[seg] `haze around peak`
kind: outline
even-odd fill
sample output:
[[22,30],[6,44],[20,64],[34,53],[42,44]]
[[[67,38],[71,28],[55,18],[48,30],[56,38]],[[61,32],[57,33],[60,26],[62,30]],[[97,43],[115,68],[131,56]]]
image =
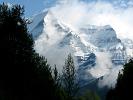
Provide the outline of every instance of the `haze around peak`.
[[94,0],[89,2],[85,2],[85,0],[58,0],[58,1],[54,7],[50,8],[50,9],[55,16],[61,21],[65,23],[70,27],[75,30],[76,30],[87,25],[95,25],[100,26],[109,25],[114,28],[114,29],[116,32],[118,37],[121,38],[128,38],[132,39],[133,37],[133,28],[132,30],[133,22],[133,12],[132,14],[133,8],[132,3],[130,0],[126,2],[122,1],[121,2],[118,0],[117,2],[113,1],[111,2],[107,2],[107,0]]

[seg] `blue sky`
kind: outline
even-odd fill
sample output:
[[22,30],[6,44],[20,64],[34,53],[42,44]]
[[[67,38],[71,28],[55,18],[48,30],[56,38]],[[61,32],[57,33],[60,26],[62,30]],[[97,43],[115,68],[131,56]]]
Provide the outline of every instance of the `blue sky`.
[[[56,18],[63,22],[73,29],[74,30],[75,30],[81,27],[89,24],[92,25],[102,26],[106,25],[110,25],[116,32],[118,37],[123,38],[129,38],[133,39],[133,28],[132,30],[133,22],[133,0],[58,0],[60,3],[53,8],[52,11],[52,12]],[[64,1],[66,2],[61,2],[59,1]],[[80,1],[85,1],[83,2],[78,2]],[[70,13],[67,13],[68,12]]]
[[0,0],[0,3],[4,2],[13,4],[17,4],[24,5],[25,9],[25,15],[27,16],[31,16],[42,11],[43,9],[51,6],[57,1],[55,0]]
[[[48,8],[54,6],[56,7],[52,8],[51,8],[55,16],[62,21],[71,26],[74,28],[79,27],[83,25],[87,25],[88,24],[101,26],[102,25],[110,25],[115,29],[119,36],[120,37],[128,37],[132,39],[133,37],[133,28],[132,30],[133,22],[133,0],[0,0],[0,3],[4,2],[12,4],[17,4],[24,5],[25,9],[25,16],[28,17],[32,17],[32,16],[41,12],[46,8]],[[79,2],[82,1],[84,2]],[[65,13],[68,12],[70,13]]]
[[[57,1],[64,1],[62,0],[0,0],[0,3],[4,2],[14,4],[19,4],[24,5],[25,9],[25,15],[29,17],[40,12],[44,9],[55,5]],[[116,4],[118,6],[126,6],[127,3],[131,1],[133,1],[133,0],[81,0],[79,1],[83,1],[87,3],[91,2],[102,1],[110,2]],[[72,0],[63,0],[66,1],[74,1]]]

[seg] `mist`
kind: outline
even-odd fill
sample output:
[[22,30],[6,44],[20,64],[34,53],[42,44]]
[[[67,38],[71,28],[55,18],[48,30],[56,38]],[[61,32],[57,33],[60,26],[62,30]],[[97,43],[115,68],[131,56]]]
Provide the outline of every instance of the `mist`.
[[70,27],[74,30],[76,30],[89,24],[92,25],[104,26],[105,25],[111,25],[114,29],[116,32],[118,37],[121,38],[128,38],[132,39],[133,37],[133,28],[132,30],[133,22],[133,7],[131,6],[132,2],[128,2],[128,5],[124,4],[126,5],[123,4],[127,2],[122,2],[120,7],[120,4],[116,2],[111,3],[104,0],[100,0],[94,1],[96,0],[87,3],[80,0],[58,0],[58,3],[53,7],[51,9],[55,16],[59,19],[64,22]]
[[119,65],[119,66],[112,64],[111,57],[112,56],[108,53],[102,52],[97,52],[95,53],[97,58],[96,62],[96,66],[95,66],[88,70],[89,74],[90,72],[92,76],[96,78],[100,78],[98,82],[98,87],[102,88],[106,86],[109,88],[114,88],[117,81],[116,82],[118,75],[118,74],[121,70],[122,68],[123,70],[123,67]]
[[[72,53],[69,46],[61,49],[58,48],[58,42],[63,38],[64,34],[63,32],[58,32],[55,28],[54,30],[54,26],[52,22],[56,19],[57,19],[62,23],[69,27],[76,33],[79,33],[79,29],[88,25],[96,25],[98,26],[111,25],[116,32],[118,38],[129,38],[133,40],[133,28],[132,30],[133,22],[133,7],[128,5],[127,7],[124,6],[124,2],[120,5],[116,3],[107,2],[104,0],[93,1],[88,3],[84,2],[80,0],[58,0],[58,1],[55,6],[49,9],[49,14],[53,14],[52,18],[46,15],[45,22],[47,22],[47,26],[45,26],[45,29],[43,33],[35,42],[35,47],[36,51],[45,56],[53,67],[54,63],[55,64],[60,67],[58,68],[60,72],[61,72],[65,59],[69,53]],[[115,86],[117,77],[119,72],[123,67],[121,66],[117,66],[112,64],[110,55],[109,53],[97,52],[93,52],[95,53],[97,58],[96,62],[96,66],[88,70],[88,73],[91,73],[92,76],[96,78],[103,77],[103,78],[99,80],[98,85],[100,87],[108,86],[109,87],[113,87]],[[47,33],[47,35],[49,39],[47,39],[46,35]],[[56,57],[60,58],[61,59],[56,59]],[[45,48],[44,46],[45,43]]]
[[117,82],[118,81],[116,81],[118,77],[118,73],[124,68],[121,66],[116,66],[112,68],[109,73],[105,75],[102,79],[99,80],[98,85],[100,88],[107,86],[109,88],[114,88]]

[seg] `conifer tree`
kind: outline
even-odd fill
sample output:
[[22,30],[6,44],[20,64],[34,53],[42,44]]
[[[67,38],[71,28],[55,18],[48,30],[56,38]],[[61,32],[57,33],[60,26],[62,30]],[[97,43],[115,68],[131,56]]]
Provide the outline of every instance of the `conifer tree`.
[[76,72],[73,59],[71,55],[72,54],[69,54],[67,60],[66,58],[65,64],[63,68],[63,78],[62,76],[64,89],[65,90],[67,94],[69,99],[72,99],[75,95],[77,93],[78,87],[78,83],[77,79]]
[[128,63],[124,65],[124,70],[123,68],[122,72],[119,73],[116,86],[115,87],[115,88],[110,90],[107,95],[107,100],[132,100],[133,99],[132,95],[133,85],[133,59],[131,59]]
[[0,40],[0,55],[1,59],[0,64],[0,99],[5,100],[44,100],[48,97],[48,100],[55,100],[57,93],[55,96],[56,87],[55,83],[52,77],[51,72],[50,66],[47,63],[46,59],[43,57],[39,56],[39,54],[37,54],[33,48],[34,44],[32,37],[28,31],[27,26],[27,22],[23,16],[24,12],[24,7],[23,7],[19,5],[13,5],[9,8],[7,4],[3,3],[4,4],[0,4],[0,35],[1,33]]

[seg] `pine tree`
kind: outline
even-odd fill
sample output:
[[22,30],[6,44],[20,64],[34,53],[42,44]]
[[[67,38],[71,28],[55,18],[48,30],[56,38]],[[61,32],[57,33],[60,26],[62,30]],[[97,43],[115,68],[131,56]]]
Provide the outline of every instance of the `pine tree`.
[[[2,3],[4,4],[0,5],[0,27],[1,37],[0,41],[1,45],[0,49],[1,57],[1,67],[0,71],[1,77],[1,81],[3,84],[2,89],[3,87],[3,94],[5,97],[6,98],[18,99],[21,95],[27,95],[25,91],[26,85],[25,85],[27,78],[31,78],[30,73],[32,76],[31,66],[28,65],[31,63],[31,58],[33,51],[34,53],[33,46],[33,41],[31,37],[27,32],[26,23],[24,19],[22,17],[24,10],[24,8],[19,5],[15,5],[10,8],[6,4]],[[23,94],[24,93],[26,94]]]
[[88,90],[81,96],[77,98],[79,99],[76,100],[100,100],[100,98],[94,91]]
[[23,16],[24,12],[24,7],[23,7],[19,5],[14,5],[11,7],[3,3],[4,4],[0,4],[0,31],[1,35],[0,40],[0,55],[1,59],[0,64],[0,99],[5,100],[44,100],[48,97],[48,100],[55,100],[57,93],[55,96],[56,86],[51,74],[51,69],[47,62],[45,58],[40,56],[35,51],[33,48],[34,44],[32,37],[28,31],[27,26],[27,22]]
[[64,90],[65,90],[67,94],[69,99],[72,99],[74,97],[78,90],[78,83],[77,79],[76,72],[73,59],[71,55],[72,54],[69,54],[67,60],[66,58],[65,64],[63,68],[63,77],[62,75]]
[[133,85],[133,59],[131,59],[128,63],[124,65],[124,68],[121,73],[119,73],[116,86],[115,87],[115,88],[110,90],[107,95],[107,100],[132,100],[133,99],[132,95]]
[[[33,79],[31,84],[32,88],[32,98],[33,96],[32,100],[42,100],[46,99],[46,97],[50,100],[56,100],[56,97],[59,95],[56,95],[56,85],[53,78],[52,79],[51,68],[47,62],[47,60],[43,57],[41,57],[37,54],[34,55],[34,59],[33,62],[34,60],[34,65],[37,67],[35,71],[36,73],[36,75],[34,79]],[[60,100],[59,98],[58,100]]]
[[55,91],[56,99],[58,100],[67,100],[67,95],[62,86],[61,87],[61,83],[62,79],[61,81],[61,76],[58,72],[56,65],[55,66],[55,67],[53,71],[53,77],[55,84],[55,86],[56,90],[55,88],[56,92]]

